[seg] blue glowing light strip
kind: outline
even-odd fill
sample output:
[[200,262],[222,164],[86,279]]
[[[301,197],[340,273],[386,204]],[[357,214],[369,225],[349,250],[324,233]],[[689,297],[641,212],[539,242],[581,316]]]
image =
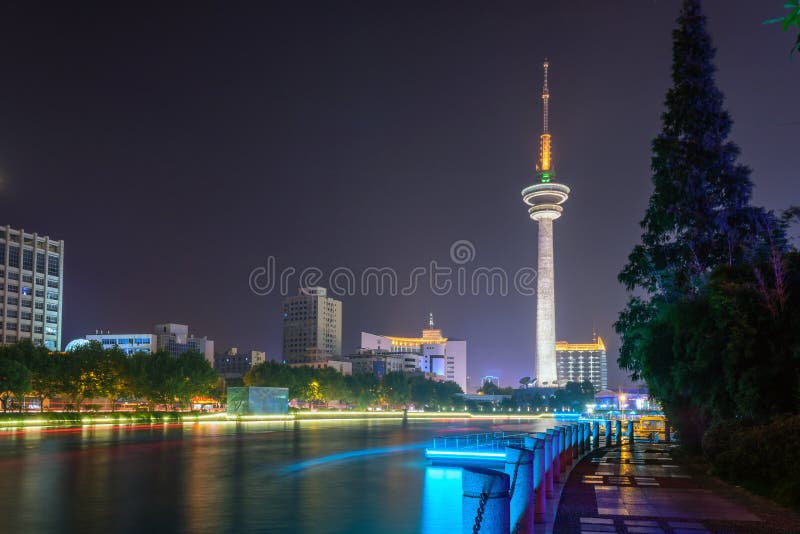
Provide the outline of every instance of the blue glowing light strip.
[[487,452],[465,451],[456,451],[434,450],[426,449],[426,457],[431,458],[466,459],[490,459],[503,460],[507,457],[504,452]]

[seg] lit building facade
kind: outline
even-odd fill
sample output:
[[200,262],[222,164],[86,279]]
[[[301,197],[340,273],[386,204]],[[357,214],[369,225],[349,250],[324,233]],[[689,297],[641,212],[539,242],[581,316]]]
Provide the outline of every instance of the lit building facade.
[[248,351],[241,351],[236,347],[231,347],[223,354],[215,354],[213,366],[216,371],[225,378],[242,378],[252,367],[266,362],[266,355],[264,351],[258,351],[254,350]]
[[384,350],[376,349],[363,349],[357,353],[349,355],[345,358],[352,364],[352,373],[359,373],[376,374],[376,376],[381,377],[390,372],[405,372],[406,353],[391,353]]
[[27,339],[38,345],[42,345],[51,350],[58,351],[61,347],[63,292],[64,242],[45,236],[6,226],[0,226],[0,344],[11,344]]
[[89,341],[96,341],[100,343],[104,349],[109,349],[116,346],[126,354],[131,355],[138,352],[149,354],[156,352],[157,348],[157,337],[153,334],[125,334],[98,333],[86,335],[85,339]]
[[490,375],[487,375],[481,378],[481,387],[485,386],[487,383],[491,383],[498,387],[500,386],[499,379],[499,377]]
[[157,344],[157,349],[165,351],[169,353],[176,358],[185,352],[191,351],[200,352],[213,368],[214,362],[214,341],[210,340],[206,337],[201,338],[190,335],[188,325],[172,323],[157,324],[154,328]]
[[427,328],[422,331],[422,336],[417,338],[411,337],[385,336],[361,332],[361,348],[368,350],[382,350],[403,356],[404,361],[404,371],[429,373],[457,383],[465,393],[467,389],[467,344],[465,340],[456,340],[443,337],[441,330],[434,328],[432,315]]
[[549,61],[544,61],[544,80],[542,96],[543,106],[543,132],[540,137],[540,158],[537,166],[538,182],[522,190],[523,201],[529,207],[528,211],[530,218],[538,224],[537,300],[536,309],[536,344],[535,361],[537,384],[541,387],[558,387],[556,356],[554,270],[553,222],[562,215],[563,207],[570,193],[570,188],[563,184],[556,182],[551,153],[551,135],[549,129],[549,101],[550,95],[548,85]]
[[301,288],[299,295],[285,298],[283,305],[283,359],[288,363],[302,363],[321,362],[333,359],[341,355],[342,319],[342,305],[341,301],[328,297],[326,289],[321,287]]
[[595,342],[586,344],[573,344],[562,341],[556,342],[557,368],[558,384],[563,387],[568,382],[577,382],[590,381],[597,392],[607,389],[607,371],[606,348],[602,339],[598,336]]

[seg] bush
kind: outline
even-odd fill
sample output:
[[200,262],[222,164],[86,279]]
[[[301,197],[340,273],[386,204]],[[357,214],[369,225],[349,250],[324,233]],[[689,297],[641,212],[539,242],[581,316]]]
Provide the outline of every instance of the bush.
[[712,465],[714,473],[733,483],[738,484],[778,502],[796,509],[800,509],[800,415],[789,415],[775,418],[767,424],[754,424],[741,421],[728,421],[715,423],[706,433],[703,438],[703,453]]

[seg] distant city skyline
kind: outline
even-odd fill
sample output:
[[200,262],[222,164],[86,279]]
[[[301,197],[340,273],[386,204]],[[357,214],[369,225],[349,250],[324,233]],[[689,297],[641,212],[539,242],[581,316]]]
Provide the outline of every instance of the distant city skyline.
[[[65,241],[61,344],[96,330],[149,332],[155,322],[176,321],[214,339],[217,346],[265,350],[269,359],[281,355],[282,296],[253,294],[247,277],[271,255],[282,265],[323,268],[389,266],[403,273],[432,260],[447,263],[452,243],[465,239],[476,246],[475,265],[498,266],[509,272],[536,264],[536,236],[519,203],[519,191],[534,180],[540,120],[541,60],[550,59],[555,164],[572,188],[567,215],[555,228],[556,340],[588,344],[595,330],[607,344],[609,388],[629,383],[616,365],[619,341],[612,326],[627,297],[616,278],[640,233],[638,226],[650,196],[650,142],[659,130],[665,93],[670,85],[671,36],[680,2],[623,0],[610,9],[601,3],[585,3],[577,20],[572,6],[563,3],[498,5],[489,15],[482,4],[396,6],[335,4],[318,7],[246,3],[225,11],[208,6],[55,6],[44,11],[21,3],[5,7],[0,46],[15,53],[0,56],[4,82],[0,88],[0,223]],[[780,5],[742,0],[705,5],[717,55],[717,82],[735,122],[731,136],[742,148],[741,161],[754,168],[755,203],[776,210],[800,203],[797,174],[791,159],[800,127],[785,112],[795,98],[800,73],[788,55],[794,36],[760,24],[780,12]],[[526,295],[436,295],[424,289],[411,296],[343,295],[342,352],[357,348],[361,331],[414,336],[432,310],[442,331],[469,342],[469,377],[499,375],[503,385],[515,385],[520,377],[533,376],[535,297]]]

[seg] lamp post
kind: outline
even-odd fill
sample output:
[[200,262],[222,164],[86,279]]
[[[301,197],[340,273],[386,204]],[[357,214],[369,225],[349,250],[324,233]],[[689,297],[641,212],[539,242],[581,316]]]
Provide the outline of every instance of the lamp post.
[[620,394],[618,398],[619,405],[621,413],[621,419],[625,420],[624,419],[624,409],[627,398],[625,394]]

